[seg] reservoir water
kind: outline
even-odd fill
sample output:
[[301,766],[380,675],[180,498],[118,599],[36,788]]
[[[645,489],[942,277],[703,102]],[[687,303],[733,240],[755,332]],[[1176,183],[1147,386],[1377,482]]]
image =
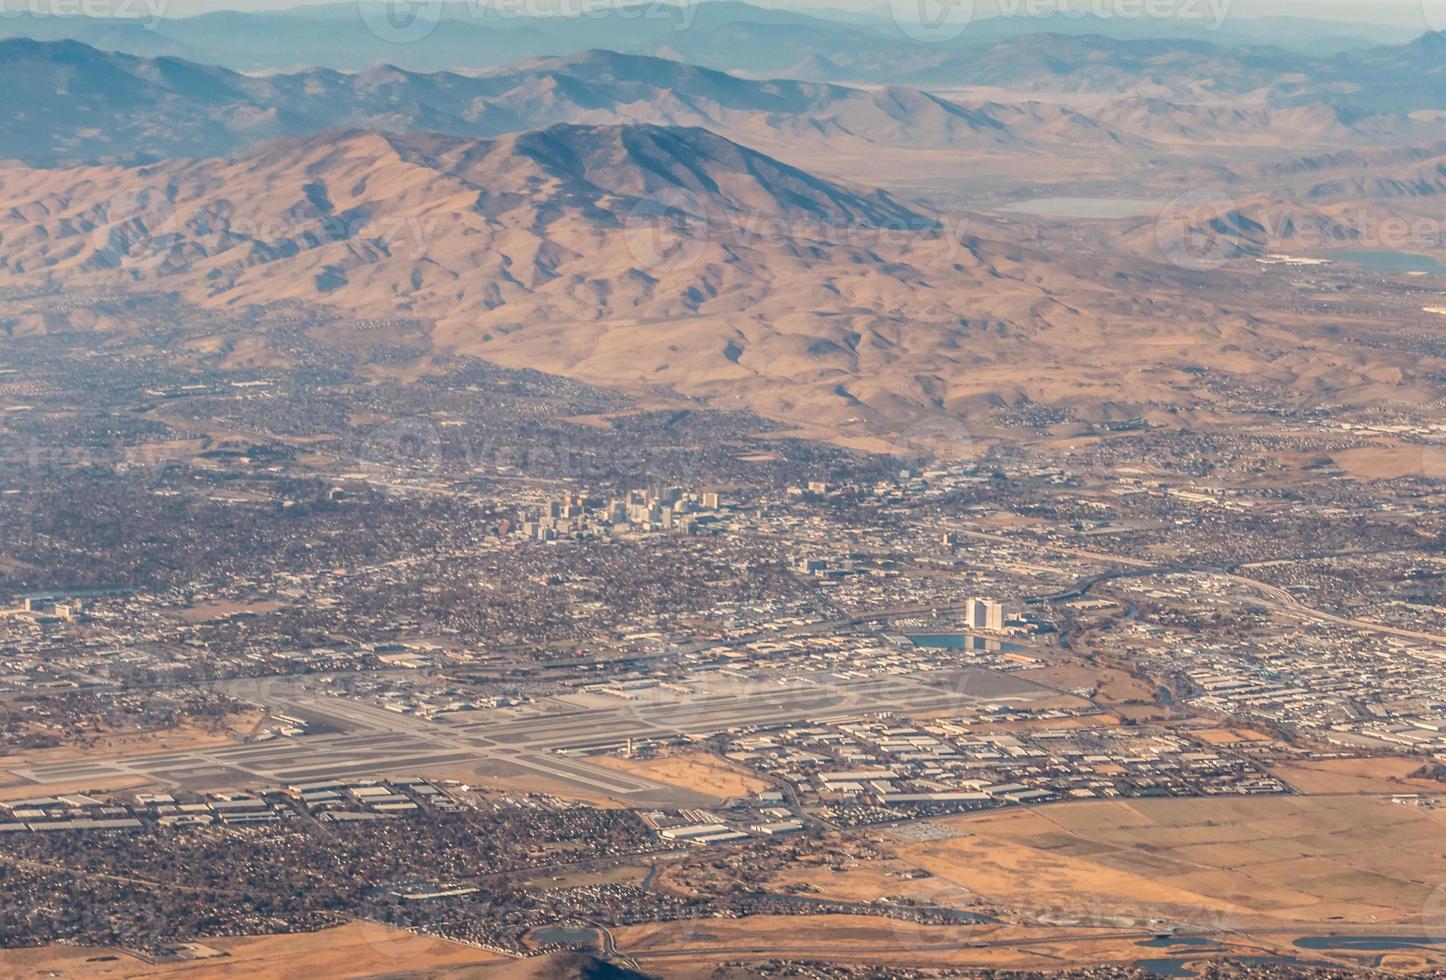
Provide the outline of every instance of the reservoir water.
[[1446,275],[1446,264],[1431,256],[1408,252],[1389,250],[1341,250],[1329,252],[1328,257],[1334,260],[1363,266],[1381,271],[1399,273],[1408,273],[1413,272]]

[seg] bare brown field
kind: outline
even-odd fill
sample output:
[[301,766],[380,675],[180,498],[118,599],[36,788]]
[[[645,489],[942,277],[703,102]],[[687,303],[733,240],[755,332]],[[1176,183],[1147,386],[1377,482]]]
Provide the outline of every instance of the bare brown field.
[[[1137,945],[1145,933],[1105,929],[1060,930],[1054,927],[1024,927],[1011,925],[927,926],[889,918],[869,916],[823,915],[798,917],[756,916],[726,920],[713,919],[628,926],[613,930],[619,948],[636,958],[645,971],[659,972],[669,977],[707,977],[721,959],[750,961],[777,957],[917,968],[980,967],[1026,970],[1050,970],[1107,963],[1128,963],[1160,953]],[[1274,951],[1273,944],[1250,944],[1226,948],[1244,954]]]
[[1309,761],[1274,767],[1272,773],[1303,794],[1446,794],[1446,784],[1428,779],[1411,778],[1411,774],[1422,768],[1423,760],[1400,757],[1378,757]]
[[886,859],[866,862],[836,871],[827,866],[794,864],[784,865],[768,884],[770,891],[794,890],[792,886],[803,886],[803,893],[813,897],[850,902],[870,902],[889,897],[903,897],[923,902],[939,899],[947,892],[953,900],[962,896],[963,890],[932,877],[910,878],[900,876],[918,870],[918,866],[908,860]]
[[1195,729],[1187,732],[1193,737],[1212,746],[1219,746],[1255,742],[1269,742],[1273,740],[1271,736],[1248,729],[1238,728]]
[[1087,918],[1092,907],[1102,920],[1134,915],[1208,924],[1341,922],[1418,928],[1433,891],[1446,876],[1446,816],[1380,799],[1349,797],[1264,797],[1142,800],[1069,804],[950,819],[946,822],[973,835],[959,839],[903,845],[898,854],[1004,905],[1053,914],[1065,909]]
[[[157,785],[141,776],[134,776],[38,784],[26,781],[19,781],[17,777],[6,777],[13,781],[0,785],[0,802],[76,793],[119,793],[129,791],[137,792],[153,788]],[[0,760],[0,767],[6,766],[5,760]]]
[[1423,448],[1420,444],[1397,443],[1389,445],[1352,448],[1335,453],[1331,458],[1339,468],[1352,477],[1365,480],[1388,480],[1419,473],[1423,467]]
[[1153,705],[1155,691],[1150,685],[1114,668],[1093,666],[1071,661],[1067,661],[1035,669],[1020,672],[1020,676],[1041,684],[1065,690],[1092,689],[1096,691],[1095,702],[1110,706],[1137,702]]
[[282,603],[274,601],[261,601],[248,603],[228,601],[193,606],[182,610],[179,615],[184,622],[191,624],[207,622],[245,614],[255,614],[259,615],[277,611],[283,607]]
[[[17,752],[0,757],[0,771],[42,763],[64,762],[87,758],[141,752],[164,752],[235,744],[238,738],[249,735],[265,717],[265,713],[249,710],[228,716],[223,727],[212,729],[188,723],[169,729],[110,733],[91,736],[84,744],[74,743],[48,748]],[[28,783],[12,791],[0,784],[0,799],[40,795],[64,790],[81,791],[83,786],[54,786],[40,787]]]
[[669,785],[723,799],[750,795],[768,789],[771,784],[726,761],[708,753],[689,753],[648,759],[630,759],[607,755],[593,757],[590,762]]
[[297,976],[356,977],[415,975],[419,971],[486,965],[509,959],[501,954],[396,930],[373,923],[357,922],[319,932],[257,937],[204,940],[199,944],[226,955],[182,962],[153,964],[125,952],[97,948],[57,946],[33,949],[0,950],[0,973],[10,976],[34,976],[104,978],[127,978],[184,976],[202,978],[244,977],[248,980],[291,980]]

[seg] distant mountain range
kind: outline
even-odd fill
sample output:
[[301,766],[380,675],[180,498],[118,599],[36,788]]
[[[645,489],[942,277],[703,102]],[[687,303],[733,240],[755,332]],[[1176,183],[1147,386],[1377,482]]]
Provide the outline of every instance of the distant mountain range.
[[[424,321],[434,349],[642,391],[658,387],[841,435],[892,431],[929,416],[1048,403],[1091,418],[1144,417],[1175,425],[1181,403],[1208,415],[1224,391],[1202,381],[1199,366],[1249,377],[1252,390],[1362,404],[1388,398],[1429,400],[1435,362],[1373,348],[1335,320],[1323,330],[1294,291],[1263,294],[1248,259],[1304,242],[1303,223],[1342,222],[1363,197],[1386,202],[1388,217],[1430,217],[1446,190],[1441,151],[1443,36],[1321,54],[1173,39],[1032,34],[967,44],[919,44],[886,29],[722,2],[628,19],[501,18],[483,27],[454,15],[411,43],[386,43],[349,4],[278,15],[221,14],[165,22],[155,31],[110,22],[94,40],[123,54],[67,39],[0,41],[1,157],[0,226],[0,288],[43,294],[130,291],[169,294],[209,308],[296,308],[320,342],[349,344],[352,319]],[[1098,193],[1160,198],[1113,222],[1061,222],[993,211],[1002,199]],[[1226,214],[1167,214],[1170,197],[1212,186],[1228,189]],[[1165,253],[1170,238],[1224,240],[1208,276]],[[64,312],[0,320],[0,335],[75,327]],[[93,22],[18,19],[0,26],[90,32]],[[822,176],[847,172],[898,189],[897,195]],[[342,66],[261,72],[333,57]],[[927,193],[948,215],[904,199]]]
[[[1216,31],[1178,25],[1158,29],[1188,36],[1141,37],[1154,27],[1117,18],[998,18],[982,20],[956,38],[922,44],[883,19],[834,20],[722,0],[674,7],[662,4],[615,8],[587,17],[525,17],[497,11],[493,5],[438,7],[440,20],[409,30],[390,28],[381,3],[317,5],[270,13],[225,12],[146,23],[26,15],[0,20],[0,32],[41,40],[75,39],[103,49],[153,57],[168,56],[245,71],[296,71],[316,66],[356,71],[387,63],[413,71],[483,71],[529,58],[566,56],[597,48],[662,57],[746,75],[923,87],[1012,86],[1038,90],[1125,92],[1183,100],[1208,94],[1257,92],[1276,105],[1311,101],[1389,112],[1446,108],[1441,35],[1429,35],[1391,46],[1305,44],[1292,51],[1273,43],[1266,22],[1228,23]],[[1274,38],[1328,37],[1319,23],[1279,20]],[[1401,36],[1377,30],[1370,37]]]
[[0,86],[10,94],[10,109],[0,120],[0,156],[39,165],[112,159],[141,161],[180,156],[225,155],[262,140],[341,127],[488,137],[561,123],[701,126],[749,142],[805,141],[817,147],[843,141],[922,147],[1005,146],[1035,139],[1050,143],[1110,136],[1104,128],[1066,110],[989,105],[972,109],[914,89],[895,87],[869,90],[819,83],[750,80],[663,59],[601,51],[533,61],[476,75],[414,73],[384,65],[353,74],[318,68],[292,74],[253,76],[170,57],[146,58],[103,52],[77,42],[38,42],[11,38],[0,42]]
[[[1297,87],[1276,106],[1241,108],[1138,93],[1089,112],[1040,101],[977,101],[966,104],[903,85],[863,88],[828,83],[749,79],[657,57],[593,50],[476,73],[421,73],[383,65],[352,73],[323,68],[273,75],[244,74],[168,56],[151,58],[104,52],[76,41],[0,40],[0,86],[11,97],[7,113],[0,117],[0,157],[38,165],[225,155],[266,139],[347,127],[485,138],[561,123],[699,126],[774,153],[787,147],[868,146],[1064,151],[1088,142],[1096,151],[1158,143],[1201,143],[1287,137],[1325,143],[1362,139],[1410,143],[1431,138],[1439,121],[1312,101]],[[1036,38],[1018,42],[1033,51],[978,50],[977,77],[1013,82],[1044,77],[1057,57],[1095,58],[1087,77],[1103,86],[1152,77],[1151,63],[1180,57],[1129,45],[1130,57],[1113,60],[1095,39],[1055,39],[1055,46]],[[1201,79],[1234,78],[1225,65],[1213,63]],[[1420,42],[1396,52],[1403,63],[1422,58]],[[1195,57],[1224,58],[1219,49],[1203,48]]]

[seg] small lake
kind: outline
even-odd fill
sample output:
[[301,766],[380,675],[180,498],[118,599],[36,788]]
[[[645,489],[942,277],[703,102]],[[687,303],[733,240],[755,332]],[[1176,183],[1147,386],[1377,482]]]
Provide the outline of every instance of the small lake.
[[998,211],[1044,217],[1084,219],[1120,219],[1144,215],[1159,211],[1165,202],[1155,200],[1076,197],[1049,197],[1014,203],[997,208]]
[[1404,273],[1414,272],[1446,275],[1446,264],[1431,256],[1408,252],[1388,250],[1337,250],[1321,256],[1385,272]]
[[581,927],[549,926],[536,929],[531,934],[531,939],[539,945],[559,944],[563,945],[596,944],[600,938],[597,929]]
[[[1135,961],[1134,966],[1157,976],[1172,978],[1183,978],[1198,977],[1199,973],[1191,967],[1199,967],[1217,961],[1209,958],[1189,959],[1182,957],[1150,959]],[[1229,962],[1252,966],[1275,966],[1286,965],[1307,969],[1338,969],[1338,965],[1323,961],[1310,961],[1288,956],[1248,956],[1240,957],[1230,956]]]
[[1316,950],[1392,951],[1418,946],[1446,945],[1446,937],[1402,936],[1361,936],[1335,935],[1303,937],[1296,939],[1293,944],[1298,948]]

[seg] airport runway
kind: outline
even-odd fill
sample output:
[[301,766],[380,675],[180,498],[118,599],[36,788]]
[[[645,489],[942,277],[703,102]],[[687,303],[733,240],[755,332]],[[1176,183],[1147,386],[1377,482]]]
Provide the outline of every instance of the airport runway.
[[830,674],[774,680],[739,679],[713,674],[695,684],[695,694],[660,688],[632,692],[630,699],[596,706],[559,699],[544,703],[537,715],[520,717],[510,709],[456,723],[428,720],[379,708],[370,703],[304,691],[289,682],[266,681],[235,684],[231,693],[260,702],[275,712],[312,719],[339,731],[249,744],[34,765],[10,771],[39,785],[134,778],[185,789],[288,784],[387,774],[418,774],[459,763],[499,762],[640,805],[663,805],[678,799],[678,790],[587,762],[579,750],[621,744],[627,740],[683,734],[701,735],[800,720],[840,720],[886,710],[929,712],[990,702],[1019,703],[1054,696],[1057,692],[1004,673],[965,668],[908,674],[844,678]]

